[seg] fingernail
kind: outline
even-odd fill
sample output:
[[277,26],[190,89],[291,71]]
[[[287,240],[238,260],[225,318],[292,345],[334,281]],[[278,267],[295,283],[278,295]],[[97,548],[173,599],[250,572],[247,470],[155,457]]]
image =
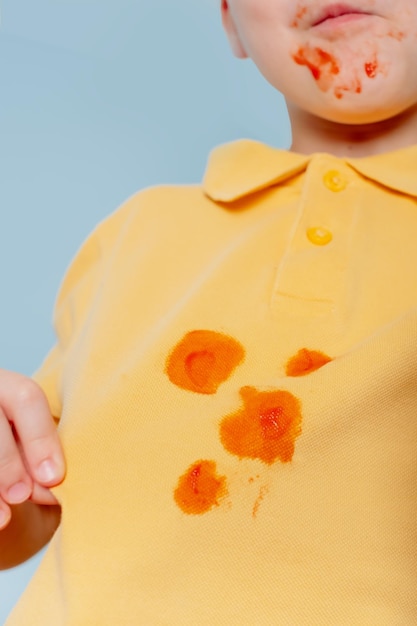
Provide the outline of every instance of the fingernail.
[[31,490],[29,486],[22,482],[14,484],[11,488],[8,489],[7,494],[7,499],[10,504],[18,504],[23,502],[29,498],[31,494]]
[[54,481],[58,476],[58,469],[55,463],[51,460],[44,460],[38,467],[37,472],[37,476],[38,480],[44,483],[48,483]]

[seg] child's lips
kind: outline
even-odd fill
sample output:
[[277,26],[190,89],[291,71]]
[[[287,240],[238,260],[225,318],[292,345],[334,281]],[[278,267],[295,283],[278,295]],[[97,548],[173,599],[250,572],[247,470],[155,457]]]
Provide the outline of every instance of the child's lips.
[[369,17],[371,13],[349,5],[343,4],[334,4],[323,8],[319,14],[313,17],[311,23],[311,27],[326,26],[334,26]]
[[350,13],[346,14],[336,17],[330,17],[323,20],[312,26],[315,27],[327,27],[327,26],[331,28],[351,22],[354,22],[370,16],[368,14],[358,13]]

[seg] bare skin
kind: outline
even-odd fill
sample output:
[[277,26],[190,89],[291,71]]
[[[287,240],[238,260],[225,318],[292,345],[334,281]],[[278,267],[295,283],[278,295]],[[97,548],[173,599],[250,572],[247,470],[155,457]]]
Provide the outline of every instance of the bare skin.
[[27,377],[0,369],[0,569],[5,569],[16,565],[26,560],[42,548],[49,540],[59,525],[60,517],[60,508],[56,499],[50,489],[62,482],[65,476],[65,462],[54,419],[51,414],[47,400],[39,386]]
[[397,150],[417,143],[417,105],[393,118],[368,125],[344,125],[313,116],[307,112],[289,103],[287,104],[293,132],[291,151],[306,154],[318,152],[333,154],[339,157],[362,157]]
[[[238,58],[250,58],[270,83],[284,95],[289,109],[293,139],[291,150],[302,153],[325,152],[341,156],[364,156],[392,151],[417,143],[417,3],[412,0],[347,0],[343,5],[332,0],[223,0],[221,4],[223,24],[234,53]],[[339,15],[343,6],[347,14]]]

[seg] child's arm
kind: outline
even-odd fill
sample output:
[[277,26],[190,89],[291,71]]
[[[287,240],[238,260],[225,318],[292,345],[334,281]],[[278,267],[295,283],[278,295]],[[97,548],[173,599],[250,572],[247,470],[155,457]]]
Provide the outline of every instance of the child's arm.
[[0,569],[5,569],[25,560],[38,551],[49,539],[59,523],[59,507],[49,488],[58,484],[63,480],[65,472],[64,458],[53,418],[50,412],[47,400],[39,386],[30,379],[18,374],[0,370]]

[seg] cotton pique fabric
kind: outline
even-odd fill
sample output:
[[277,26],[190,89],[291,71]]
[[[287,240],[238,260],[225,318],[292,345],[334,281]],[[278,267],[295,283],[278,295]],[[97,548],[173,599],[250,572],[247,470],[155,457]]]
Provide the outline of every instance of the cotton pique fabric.
[[8,622],[8,626],[161,625],[288,626],[413,626],[417,621],[417,419],[417,147],[362,159],[341,159],[324,153],[307,156],[285,152],[251,141],[239,141],[213,150],[202,185],[152,188],[136,194],[95,230],[77,255],[62,284],[55,310],[57,344],[35,376],[45,391],[59,426],[68,464],[68,478],[54,491],[63,506],[62,522],[36,574]]

